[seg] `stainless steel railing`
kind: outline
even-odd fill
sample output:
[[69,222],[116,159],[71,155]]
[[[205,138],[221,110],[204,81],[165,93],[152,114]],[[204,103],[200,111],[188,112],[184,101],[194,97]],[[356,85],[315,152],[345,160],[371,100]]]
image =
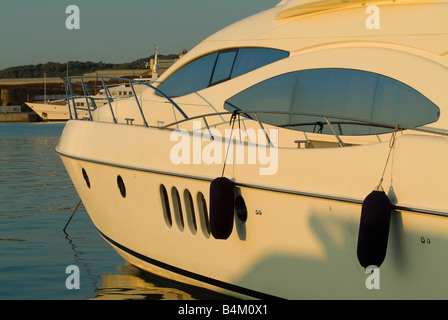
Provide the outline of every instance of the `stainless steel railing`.
[[[270,144],[270,140],[262,123],[269,124],[261,121],[259,116],[260,114],[285,115],[311,117],[320,117],[323,121],[312,122],[290,123],[281,125],[277,124],[273,126],[283,128],[289,128],[302,126],[319,125],[322,130],[323,126],[327,125],[341,147],[345,146],[340,136],[344,135],[341,126],[344,125],[355,125],[376,127],[390,129],[390,132],[401,130],[409,130],[444,136],[448,136],[448,132],[418,127],[414,127],[396,124],[391,124],[358,119],[347,117],[319,114],[302,113],[259,110],[253,110],[249,111],[245,110],[234,110],[236,111],[219,112],[199,115],[176,121],[160,127],[158,128],[163,129],[178,125],[185,122],[197,119],[203,119],[208,129],[209,127],[206,117],[229,115],[233,117],[236,115],[240,115],[246,118],[257,121],[261,129],[265,131],[267,138],[267,140]],[[339,128],[339,133],[336,132],[335,126]]]
[[[65,78],[64,81],[67,102],[71,119],[79,120],[78,115],[80,110],[88,112],[88,120],[93,121],[92,112],[98,108],[97,101],[107,101],[102,105],[108,104],[114,124],[118,122],[111,103],[118,98],[112,96],[110,89],[111,85],[106,83],[107,79],[109,81],[118,82],[122,85],[128,85],[131,89],[133,93],[130,97],[133,97],[137,106],[145,126],[148,127],[148,122],[147,122],[140,102],[135,90],[135,84],[143,85],[156,91],[178,110],[185,119],[189,118],[182,109],[169,97],[148,82],[125,78],[104,76],[76,76]],[[92,89],[99,91],[103,90],[105,96],[92,95],[91,93]],[[76,100],[85,99],[85,107],[77,105]],[[74,91],[76,87],[81,87],[82,92],[78,94]]]

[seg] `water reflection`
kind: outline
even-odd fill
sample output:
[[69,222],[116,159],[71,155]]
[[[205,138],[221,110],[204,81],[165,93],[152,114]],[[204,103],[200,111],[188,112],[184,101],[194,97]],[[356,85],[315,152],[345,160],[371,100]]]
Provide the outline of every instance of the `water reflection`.
[[92,300],[194,300],[191,294],[174,287],[163,286],[161,282],[164,280],[160,279],[157,279],[155,275],[150,275],[143,272],[128,264],[123,266],[118,267],[119,274],[102,275],[102,282],[95,296]]
[[[64,232],[66,241],[71,247],[73,258],[73,263],[81,269],[82,286],[86,286],[94,288],[94,293],[87,298],[91,300],[211,300],[233,300],[234,298],[217,292],[189,285],[158,276],[135,267],[130,264],[123,261],[124,265],[120,264],[114,264],[116,258],[121,258],[97,233],[92,230],[89,234],[80,232],[79,223],[79,215],[86,221],[88,216],[83,205],[74,213],[73,220]],[[108,259],[113,259],[111,266],[115,265],[114,272],[105,273],[104,271],[99,274],[93,269],[97,268],[98,264],[108,264]],[[99,247],[107,246],[107,250],[103,249],[97,251]],[[92,241],[96,237],[99,243],[93,244]],[[95,233],[95,236],[90,233]]]
[[102,282],[95,295],[91,300],[236,300],[235,298],[216,292],[201,288],[181,283],[143,271],[129,264],[117,267],[118,271],[117,274],[103,275]]

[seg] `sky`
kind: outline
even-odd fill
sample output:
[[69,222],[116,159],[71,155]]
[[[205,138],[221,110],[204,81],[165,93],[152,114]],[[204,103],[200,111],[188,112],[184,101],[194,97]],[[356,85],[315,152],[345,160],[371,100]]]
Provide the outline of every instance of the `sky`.
[[[0,0],[0,70],[14,66],[52,62],[85,61],[112,63],[130,62],[153,54],[155,41],[159,47],[159,54],[175,54],[180,52],[182,48],[189,50],[205,38],[228,25],[253,14],[273,7],[281,0],[71,0]],[[73,23],[71,19],[73,12],[66,13],[66,8],[71,5],[76,5],[79,9],[79,29],[67,29],[66,19]]]

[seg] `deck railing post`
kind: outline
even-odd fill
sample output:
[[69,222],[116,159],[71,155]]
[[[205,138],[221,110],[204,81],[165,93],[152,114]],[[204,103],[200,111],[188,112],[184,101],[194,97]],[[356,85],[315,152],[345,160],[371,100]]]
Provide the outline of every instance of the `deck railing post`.
[[133,92],[133,94],[137,103],[139,109],[144,123],[145,127],[148,127],[148,125],[145,118],[143,111],[140,104],[138,100],[138,98],[135,92],[133,85],[131,81],[129,81],[130,86]]
[[83,78],[81,78],[81,84],[82,86],[85,99],[86,100],[87,108],[89,115],[90,121],[93,121],[92,115],[90,109],[88,97],[88,92],[86,92],[86,89],[85,84],[83,80]]
[[116,125],[117,122],[116,117],[115,117],[111,103],[112,97],[109,90],[104,81],[104,77],[101,77],[102,84],[105,91],[106,96],[108,103],[112,116],[113,120]]
[[68,84],[70,92],[71,99],[73,104],[74,114],[75,120],[78,120],[77,110],[75,101],[74,96],[74,94],[72,86],[71,80],[68,80]]
[[344,147],[345,146],[344,144],[337,133],[336,132],[332,124],[326,116],[324,116],[324,118],[333,134],[336,138],[340,147]]
[[67,82],[70,80],[66,79],[64,81],[64,85],[66,94],[66,98],[69,111],[70,119],[73,120],[73,118],[70,105],[69,93],[68,86]]
[[274,147],[274,146],[271,141],[261,121],[257,113],[258,112],[254,112],[254,114],[260,126],[264,132],[265,134],[270,147]]

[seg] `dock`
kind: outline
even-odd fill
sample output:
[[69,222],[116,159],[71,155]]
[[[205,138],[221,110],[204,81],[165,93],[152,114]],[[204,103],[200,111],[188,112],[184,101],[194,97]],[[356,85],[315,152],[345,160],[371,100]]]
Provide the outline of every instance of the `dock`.
[[0,123],[7,122],[36,122],[41,121],[39,117],[36,113],[32,112],[3,112],[5,113],[0,113]]

